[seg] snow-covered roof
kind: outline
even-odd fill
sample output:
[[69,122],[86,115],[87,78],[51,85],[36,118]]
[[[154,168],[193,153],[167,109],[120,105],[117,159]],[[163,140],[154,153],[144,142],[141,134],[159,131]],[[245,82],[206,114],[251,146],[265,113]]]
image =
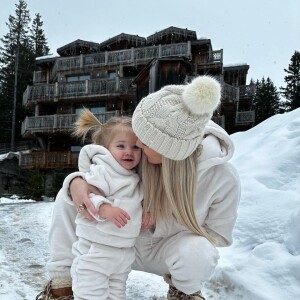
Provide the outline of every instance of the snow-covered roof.
[[43,56],[39,57],[36,57],[36,60],[41,60],[55,58],[60,56],[54,54],[50,54],[48,55]]

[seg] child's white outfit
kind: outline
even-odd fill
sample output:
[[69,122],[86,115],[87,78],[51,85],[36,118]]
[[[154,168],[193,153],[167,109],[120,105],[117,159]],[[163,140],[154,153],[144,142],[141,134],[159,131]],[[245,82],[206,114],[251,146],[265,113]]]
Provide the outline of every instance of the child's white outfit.
[[140,232],[142,216],[142,211],[141,202],[143,198],[143,193],[138,174],[134,171],[125,169],[118,163],[107,149],[98,145],[88,145],[82,148],[79,157],[79,172],[72,173],[72,177],[79,176],[83,177],[87,182],[101,190],[105,196],[90,194],[90,198],[97,209],[104,203],[108,203],[113,206],[119,207],[126,211],[130,217],[127,224],[123,227],[119,228],[111,222],[106,220],[101,220],[98,222],[92,222],[79,213],[76,215],[76,234],[79,240],[74,243],[72,251],[75,257],[71,269],[73,291],[75,300],[126,299],[126,282],[128,274],[131,270],[131,266],[135,259],[135,252],[134,247],[136,239]]

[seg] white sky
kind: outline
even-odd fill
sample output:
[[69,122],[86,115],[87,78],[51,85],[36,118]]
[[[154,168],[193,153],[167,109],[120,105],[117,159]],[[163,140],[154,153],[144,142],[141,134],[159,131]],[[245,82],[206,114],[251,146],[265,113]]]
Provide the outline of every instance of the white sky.
[[[26,0],[30,12],[33,17],[35,13],[40,13],[44,22],[44,29],[52,53],[56,53],[56,49],[77,39],[100,42],[122,33],[134,34],[145,37],[170,26],[185,28],[196,31],[198,38],[205,37],[211,39],[214,50],[224,49],[224,64],[246,63],[250,65],[248,84],[251,78],[260,80],[263,76],[270,77],[276,86],[285,86],[284,79],[285,73],[283,69],[287,67],[295,50],[300,51],[300,0],[232,0],[228,1],[220,0],[185,0],[111,0],[107,1],[91,0]],[[0,38],[8,31],[6,24],[9,14],[15,15],[15,4],[19,0],[1,0],[0,9]]]
[[[232,160],[240,175],[242,189],[241,200],[238,210],[238,218],[233,234],[233,245],[227,248],[219,248],[221,258],[218,266],[210,281],[206,284],[202,291],[206,299],[231,300],[294,300],[299,299],[300,291],[300,136],[299,128],[300,120],[300,108],[286,114],[274,116],[246,132],[236,133],[232,135],[236,150]],[[8,199],[0,196],[0,300],[33,300],[47,278],[45,266],[49,256],[49,252],[47,240],[49,231],[53,202],[21,203],[16,199]],[[129,276],[127,284],[127,300],[166,300],[167,286],[161,277],[151,274],[133,271]]]

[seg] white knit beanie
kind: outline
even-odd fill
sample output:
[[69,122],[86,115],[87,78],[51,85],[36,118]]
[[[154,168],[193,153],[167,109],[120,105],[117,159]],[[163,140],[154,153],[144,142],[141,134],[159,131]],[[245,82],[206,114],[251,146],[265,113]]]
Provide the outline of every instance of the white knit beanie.
[[135,109],[132,119],[133,130],[142,143],[167,158],[174,160],[182,160],[190,156],[202,141],[203,137],[204,128],[207,122],[211,119],[213,112],[220,103],[221,89],[219,82],[214,78],[207,76],[199,76],[193,80],[190,84],[184,85],[171,85],[163,87],[162,89],[143,98]]

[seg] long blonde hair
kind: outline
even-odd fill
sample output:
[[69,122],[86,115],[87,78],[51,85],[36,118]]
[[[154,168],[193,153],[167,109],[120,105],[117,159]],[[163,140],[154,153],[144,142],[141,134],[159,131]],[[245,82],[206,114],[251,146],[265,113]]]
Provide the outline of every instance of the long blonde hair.
[[108,148],[108,147],[116,132],[121,129],[119,125],[122,125],[122,130],[126,130],[128,129],[132,131],[132,127],[131,118],[126,116],[114,117],[110,118],[106,123],[101,123],[92,112],[85,108],[84,108],[81,113],[74,125],[75,125],[74,131],[72,133],[73,136],[81,138],[83,143],[84,143],[88,133],[91,133],[91,139],[93,143],[104,146],[104,147]]
[[198,166],[198,159],[201,152],[201,147],[199,146],[190,156],[183,160],[177,161],[163,157],[162,164],[149,164],[145,158],[143,162],[144,202],[144,210],[149,211],[155,223],[162,219],[170,219],[173,215],[177,221],[195,234],[205,237],[214,244],[215,242],[213,238],[198,225],[195,214],[195,199],[197,182]]

